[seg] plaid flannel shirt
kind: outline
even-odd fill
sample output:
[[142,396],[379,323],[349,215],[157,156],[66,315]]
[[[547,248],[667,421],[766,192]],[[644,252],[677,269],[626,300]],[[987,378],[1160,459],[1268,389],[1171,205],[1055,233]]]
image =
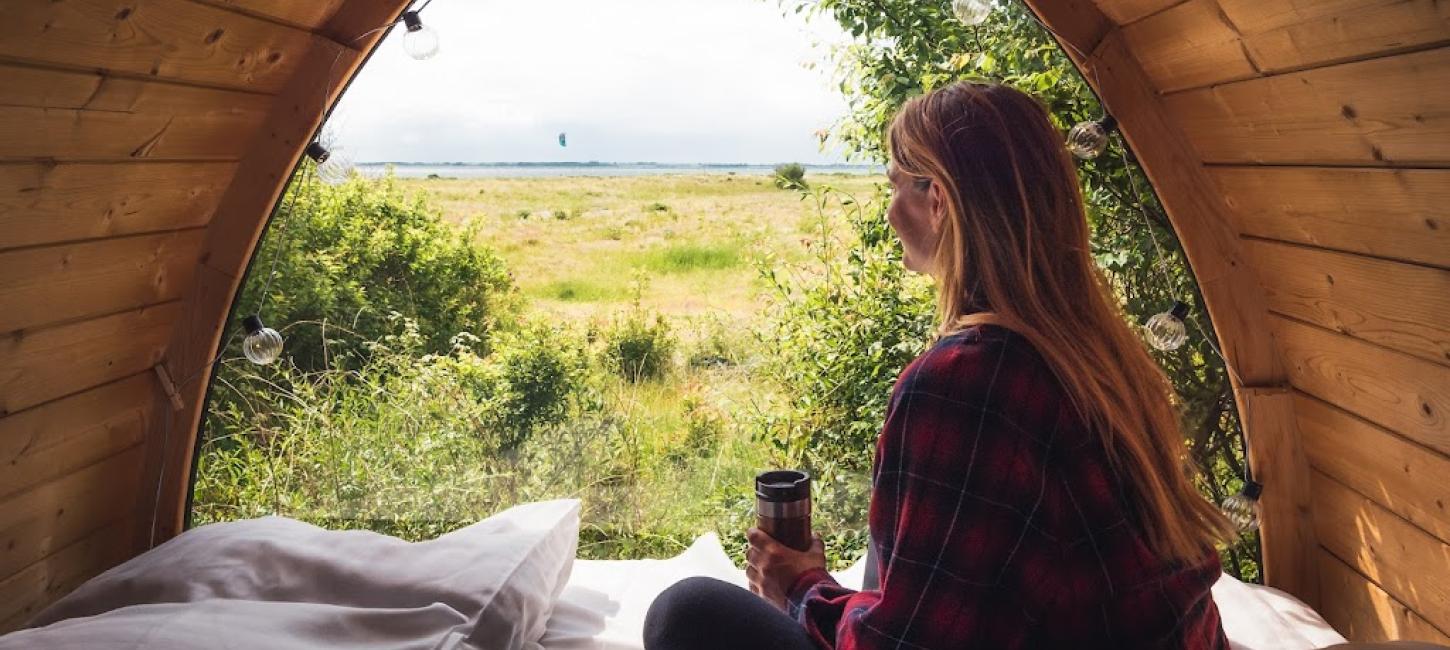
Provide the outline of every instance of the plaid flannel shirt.
[[1210,590],[1222,570],[1214,552],[1192,565],[1165,563],[1150,552],[1134,516],[1127,510],[1126,485],[1114,475],[1097,435],[1079,418],[1046,362],[1024,337],[1003,328],[986,324],[943,338],[905,368],[895,385],[876,451],[868,526],[881,562],[881,589],[857,592],[841,587],[821,568],[798,576],[787,593],[787,613],[800,622],[819,647],[838,650],[984,648],[1228,648]]

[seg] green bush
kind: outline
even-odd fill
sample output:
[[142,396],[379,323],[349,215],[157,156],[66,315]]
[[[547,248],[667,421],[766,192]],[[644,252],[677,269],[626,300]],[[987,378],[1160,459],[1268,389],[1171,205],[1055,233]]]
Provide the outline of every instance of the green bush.
[[805,179],[805,167],[798,163],[787,163],[778,165],[774,168],[773,181],[776,187],[783,189],[803,189],[807,187]]
[[631,382],[661,379],[668,373],[672,362],[676,341],[664,316],[657,313],[650,315],[636,303],[631,309],[614,317],[598,335],[604,346],[602,357],[605,366],[621,377]]
[[540,427],[561,423],[567,414],[571,398],[582,388],[587,370],[587,359],[578,335],[540,324],[536,324],[500,338],[485,363],[489,370],[487,387],[491,394],[483,394],[489,407],[487,420],[498,428],[502,451],[514,449]]

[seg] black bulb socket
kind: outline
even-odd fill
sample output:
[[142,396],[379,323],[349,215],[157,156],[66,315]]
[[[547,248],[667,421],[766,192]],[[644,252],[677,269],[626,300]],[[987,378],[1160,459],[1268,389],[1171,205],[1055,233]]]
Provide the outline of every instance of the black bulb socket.
[[1105,132],[1111,132],[1117,129],[1117,120],[1110,114],[1106,114],[1097,122]]
[[1242,488],[1241,492],[1246,498],[1257,501],[1262,493],[1263,487],[1261,484],[1251,480],[1247,480]]
[[1186,303],[1176,300],[1169,313],[1174,317],[1181,321],[1185,319],[1189,312],[1190,308]]
[[319,164],[326,162],[330,156],[330,151],[319,142],[313,140],[306,148],[305,152],[307,156]]
[[403,21],[408,32],[416,32],[423,29],[423,24],[417,11],[408,11],[403,14]]
[[242,321],[245,330],[248,335],[254,334],[262,330],[265,326],[259,315],[253,315],[245,316]]

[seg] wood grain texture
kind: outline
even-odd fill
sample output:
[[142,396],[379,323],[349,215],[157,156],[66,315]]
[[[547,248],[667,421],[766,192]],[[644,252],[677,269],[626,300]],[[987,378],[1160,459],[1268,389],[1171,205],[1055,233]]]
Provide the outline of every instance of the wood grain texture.
[[1450,645],[1450,638],[1386,592],[1327,551],[1320,548],[1315,552],[1323,585],[1320,613],[1340,634],[1355,642],[1376,642],[1396,640],[1417,640]]
[[[1257,0],[1189,0],[1129,26],[1122,31],[1159,92],[1168,93],[1283,72],[1383,56],[1450,43],[1450,7],[1435,0],[1380,0],[1350,3],[1326,2],[1308,3],[1264,2]],[[1294,10],[1262,17],[1254,8],[1285,8]]]
[[1450,449],[1450,378],[1450,369],[1442,366],[1287,318],[1274,317],[1273,329],[1290,366],[1294,387],[1426,446],[1438,449]]
[[0,338],[0,358],[6,361],[0,368],[0,417],[144,371],[160,361],[175,323],[182,313],[180,302],[171,302],[91,320],[30,332],[15,333]]
[[1450,546],[1400,518],[1361,495],[1316,471],[1311,476],[1317,502],[1314,511],[1315,531],[1322,545],[1438,629],[1450,627]]
[[132,536],[136,523],[132,516],[126,515],[31,565],[9,578],[0,581],[0,635],[19,628],[48,605],[73,590],[84,582],[126,559],[127,540]]
[[1165,117],[1180,125],[1205,163],[1318,164],[1370,166],[1383,165],[1440,167],[1450,165],[1450,113],[1443,108],[1450,104],[1450,47],[1243,81],[1164,96]]
[[333,16],[345,0],[309,0],[304,2],[296,0],[192,0],[205,4],[267,18],[311,30],[322,26]]
[[1316,546],[1311,510],[1313,498],[1309,481],[1309,465],[1301,442],[1290,391],[1281,389],[1242,388],[1240,419],[1245,430],[1250,432],[1248,455],[1255,479],[1265,487],[1260,500],[1260,542],[1264,582],[1270,585],[1291,585],[1302,582],[1317,571],[1307,550]]
[[142,446],[134,446],[123,452],[27,491],[7,497],[0,512],[0,580],[7,578],[128,513],[135,507],[141,493]]
[[0,4],[0,14],[7,18],[0,22],[0,57],[212,85],[274,94],[295,74],[298,56],[318,37],[306,31],[186,0],[68,0],[64,2],[35,2],[27,0],[6,0]]
[[12,248],[200,227],[209,222],[223,191],[235,169],[235,163],[171,163],[141,162],[109,164],[28,164],[0,165],[0,251]]
[[1116,25],[1122,25],[1134,22],[1183,2],[1183,0],[1098,0],[1097,5],[1098,9]]
[[1231,166],[1208,168],[1209,174],[1230,209],[1228,213],[1238,231],[1243,234],[1450,268],[1450,170]]
[[1450,271],[1280,243],[1251,240],[1245,242],[1245,249],[1265,288],[1271,310],[1392,349],[1450,367]]
[[199,229],[143,235],[0,252],[0,334],[119,312],[177,299],[182,295],[198,260],[205,232]]
[[156,380],[150,372],[142,373],[0,419],[0,484],[0,498],[19,492],[110,456],[142,442],[156,388]]
[[1312,467],[1346,485],[1443,541],[1450,541],[1450,454],[1418,445],[1313,397],[1295,392],[1295,409],[1304,446]]

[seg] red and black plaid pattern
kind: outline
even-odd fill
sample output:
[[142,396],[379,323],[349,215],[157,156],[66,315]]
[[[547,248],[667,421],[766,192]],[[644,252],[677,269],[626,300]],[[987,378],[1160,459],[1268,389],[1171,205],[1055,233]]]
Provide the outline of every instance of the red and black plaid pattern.
[[1098,436],[1080,419],[1045,361],[1024,337],[990,324],[945,337],[906,367],[897,381],[877,445],[869,525],[881,562],[881,590],[856,592],[839,586],[823,569],[806,572],[788,590],[788,613],[804,625],[818,646],[829,649],[1092,648],[1228,648],[1209,589],[1222,571],[1215,553],[1193,566],[1166,563],[1151,553],[1127,504],[1128,485],[1115,476]]

